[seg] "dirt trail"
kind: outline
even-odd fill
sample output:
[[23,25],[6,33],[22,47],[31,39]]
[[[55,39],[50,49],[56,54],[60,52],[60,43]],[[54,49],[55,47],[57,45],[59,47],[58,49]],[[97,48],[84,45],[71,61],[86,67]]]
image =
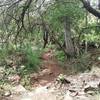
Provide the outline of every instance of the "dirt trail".
[[[60,73],[64,74],[64,70],[60,67],[57,61],[53,55],[52,51],[47,51],[49,52],[44,53],[42,57],[43,64],[40,71],[37,73],[33,74],[32,79],[32,83],[34,87],[34,90],[32,91],[26,90],[23,86],[19,84],[18,86],[12,87],[10,91],[11,91],[11,95],[7,97],[4,96],[4,99],[2,98],[0,98],[0,100],[96,100],[100,100],[100,68],[94,66],[90,72],[79,73],[74,75],[69,75],[69,76],[65,74],[63,77],[71,83],[65,83],[59,82],[58,84],[55,80]],[[48,82],[49,84],[50,82],[49,86],[48,88]]]
[[32,81],[33,86],[36,86],[34,87],[41,85],[41,86],[45,86],[47,84],[52,82],[56,79],[58,75],[64,72],[63,68],[60,67],[57,61],[53,55],[52,51],[47,51],[49,52],[45,52],[42,56],[43,64],[41,68],[41,70],[38,74],[37,76],[37,74],[32,77],[33,83]]

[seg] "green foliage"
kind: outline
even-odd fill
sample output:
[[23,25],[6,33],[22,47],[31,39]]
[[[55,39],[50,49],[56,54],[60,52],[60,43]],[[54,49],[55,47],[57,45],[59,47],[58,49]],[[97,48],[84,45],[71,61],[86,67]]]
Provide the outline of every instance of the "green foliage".
[[75,23],[77,23],[81,20],[79,19],[83,19],[84,17],[84,10],[80,7],[81,3],[80,4],[79,0],[70,0],[72,1],[66,0],[61,0],[63,1],[57,0],[54,5],[51,5],[48,10],[47,13],[46,18],[49,22],[50,23],[51,23],[54,28],[57,32],[61,32],[61,30],[63,27],[63,25],[61,24],[63,21],[63,17],[66,16],[71,19],[71,23],[73,22],[76,24],[74,25],[78,25]]
[[4,62],[9,55],[10,57],[10,55],[15,53],[15,49],[13,45],[9,45],[9,46],[1,48],[0,49],[0,63],[4,63]]
[[56,51],[55,54],[58,60],[62,62],[64,62],[66,57],[63,51]]
[[87,42],[100,42],[100,35],[92,34],[85,34],[84,37]]
[[28,73],[27,75],[23,75],[23,79],[22,77],[20,84],[21,82],[21,86],[22,84],[26,89],[31,90],[32,89],[30,85],[30,75]]
[[0,62],[1,64],[2,60],[4,60],[7,55],[7,50],[5,49],[0,49]]
[[[80,38],[81,41],[79,42],[83,42],[84,41],[88,43],[89,44],[94,44],[96,48],[97,46],[97,49],[100,45],[100,35],[96,27],[91,28],[91,25],[90,28],[83,29],[83,32]],[[99,30],[100,32],[100,29]]]
[[[23,45],[22,47],[13,46],[17,48],[15,49],[11,46],[9,44],[9,48],[8,49],[6,48],[0,49],[0,67],[4,69],[4,72],[2,73],[0,73],[0,77],[2,77],[0,82],[0,86],[1,85],[5,83],[9,83],[8,78],[10,76],[16,75],[16,74],[20,75],[21,79],[22,77],[21,81],[21,85],[22,83],[23,85],[23,80],[25,84],[24,85],[28,86],[30,85],[29,83],[30,81],[28,77],[26,77],[30,75],[30,74],[35,72],[38,71],[40,63],[41,62],[39,56],[40,58],[41,53],[40,49],[34,47],[32,48],[33,47],[29,44],[25,45],[27,44]],[[15,70],[14,68],[15,66]]]
[[36,49],[33,50],[31,45],[30,44],[26,44],[21,47],[17,47],[16,45],[9,45],[9,47],[8,48],[4,48],[0,49],[0,62],[6,63],[6,60],[11,60],[14,64],[15,62],[15,65],[19,67],[21,64],[24,65],[25,65],[25,70],[35,71],[38,70],[38,69],[40,62],[39,56],[41,55],[41,52],[38,48],[32,47]]
[[[23,64],[25,65],[25,69],[24,70],[25,72],[30,71],[28,72],[37,71],[38,70],[40,62],[39,56],[41,55],[40,51],[38,49],[34,50],[33,51],[31,45],[27,44],[29,45],[24,45],[23,47],[18,50],[19,51],[23,53],[24,54],[25,54],[24,60]],[[33,48],[35,48],[34,46]]]
[[89,63],[90,65],[90,55],[86,53],[85,55],[85,53],[83,54],[78,57],[77,58],[75,61],[73,66],[77,73],[78,72],[83,72],[87,70],[90,70],[91,65],[90,67]]
[[94,43],[96,47],[97,45],[97,48],[100,44],[100,35],[92,34],[85,34],[83,39],[81,40],[85,41],[84,40],[89,43]]

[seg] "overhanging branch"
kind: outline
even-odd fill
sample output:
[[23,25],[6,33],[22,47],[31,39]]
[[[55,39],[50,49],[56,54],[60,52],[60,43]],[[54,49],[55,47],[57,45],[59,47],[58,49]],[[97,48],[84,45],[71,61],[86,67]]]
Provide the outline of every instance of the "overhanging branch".
[[88,1],[84,0],[80,0],[83,4],[85,9],[92,14],[100,19],[100,12],[96,10],[92,7]]

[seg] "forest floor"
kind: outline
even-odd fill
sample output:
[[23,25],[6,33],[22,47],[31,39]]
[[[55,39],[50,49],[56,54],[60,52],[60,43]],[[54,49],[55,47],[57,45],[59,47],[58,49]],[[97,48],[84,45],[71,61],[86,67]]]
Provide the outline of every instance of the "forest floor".
[[[92,55],[90,60],[91,60],[93,68],[89,71],[83,73],[79,73],[72,75],[67,75],[65,69],[61,68],[58,62],[53,55],[52,51],[47,51],[49,52],[44,53],[42,57],[42,61],[43,61],[41,68],[41,70],[37,73],[33,73],[31,76],[31,83],[33,87],[33,89],[32,91],[25,89],[22,85],[18,84],[15,86],[10,88],[10,90],[5,91],[0,99],[1,100],[100,100],[100,67],[99,69],[100,64],[100,60],[97,59],[97,57],[100,57],[100,52],[97,52],[97,54],[94,54],[95,50],[94,53],[92,50]],[[69,66],[69,62],[68,64],[65,66]]]

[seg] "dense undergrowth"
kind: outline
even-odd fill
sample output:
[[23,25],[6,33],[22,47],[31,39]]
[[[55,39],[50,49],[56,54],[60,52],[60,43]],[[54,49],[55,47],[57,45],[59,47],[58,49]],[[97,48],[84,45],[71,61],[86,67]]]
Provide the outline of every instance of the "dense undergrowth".
[[15,75],[16,76],[22,77],[21,78],[20,84],[21,83],[23,85],[27,85],[31,84],[29,83],[30,81],[28,80],[30,80],[29,76],[30,74],[35,72],[39,70],[41,61],[40,59],[41,53],[42,51],[38,48],[34,46],[33,48],[31,45],[27,44],[28,45],[24,45],[21,47],[15,47],[15,45],[13,46],[9,46],[9,48],[4,48],[0,49],[0,85],[3,85],[9,83],[7,84],[11,84],[11,80],[9,80],[9,78]]

